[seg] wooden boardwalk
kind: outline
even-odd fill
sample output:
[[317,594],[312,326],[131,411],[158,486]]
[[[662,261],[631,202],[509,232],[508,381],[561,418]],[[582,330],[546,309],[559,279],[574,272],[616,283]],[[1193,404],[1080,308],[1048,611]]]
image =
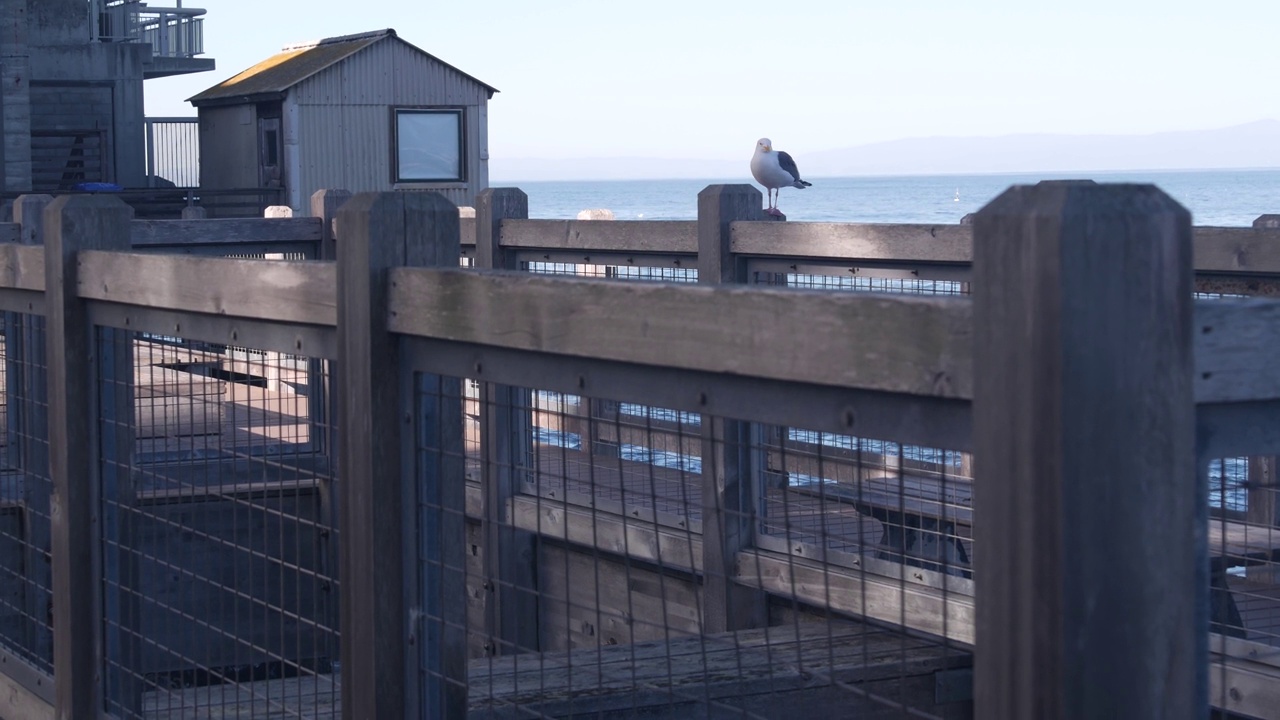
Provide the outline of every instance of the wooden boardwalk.
[[[849,622],[808,622],[702,637],[677,637],[665,642],[649,642],[557,653],[535,653],[471,661],[469,669],[469,719],[567,717],[605,713],[610,717],[681,718],[700,715],[703,704],[735,717],[791,718],[797,706],[818,717],[834,712],[858,712],[860,717],[898,717],[902,710],[892,707],[899,697],[934,698],[935,671],[970,667],[971,656],[939,644]],[[340,689],[336,674],[309,677],[152,692],[144,696],[143,717],[153,720],[188,720],[220,718],[340,718]],[[944,717],[965,717],[964,699],[918,709]],[[928,692],[902,693],[908,682]],[[880,699],[863,697],[865,693],[882,694]]]

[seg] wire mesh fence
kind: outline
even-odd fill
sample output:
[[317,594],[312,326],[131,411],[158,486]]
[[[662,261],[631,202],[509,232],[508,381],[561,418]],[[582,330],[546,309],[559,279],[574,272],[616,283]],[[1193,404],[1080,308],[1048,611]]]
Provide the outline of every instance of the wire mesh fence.
[[[441,415],[422,407],[463,406],[457,437],[435,424],[415,433],[418,485],[459,481],[438,477],[446,466],[477,480],[467,497],[463,550],[451,565],[437,552],[450,541],[433,535],[457,509],[444,506],[428,490],[419,494],[420,577],[435,579],[422,585],[426,642],[421,648],[422,687],[447,686],[451,679],[434,665],[449,632],[465,632],[469,660],[465,684],[468,717],[792,717],[800,706],[832,716],[875,711],[878,717],[963,717],[967,706],[965,675],[971,661],[963,640],[972,630],[912,626],[916,593],[947,599],[949,585],[929,586],[898,570],[871,591],[851,592],[868,575],[862,567],[814,564],[815,557],[747,548],[731,563],[741,570],[705,567],[705,513],[727,514],[750,527],[771,522],[756,506],[725,512],[707,492],[704,472],[745,450],[705,425],[710,416],[589,394],[500,386],[458,378],[420,375],[417,384],[417,417]],[[755,621],[735,629],[713,628],[706,620],[708,583],[732,587],[759,611]],[[440,591],[455,574],[466,595],[466,617],[448,617]],[[865,557],[874,557],[890,524],[864,516]],[[798,480],[788,499],[772,485],[759,503],[802,503],[805,488]],[[930,560],[938,571],[968,569],[945,553]],[[774,474],[758,464],[745,482],[767,485]],[[910,570],[917,559],[897,553],[882,563]],[[762,460],[772,449],[754,442],[748,452]],[[875,603],[898,608],[893,614],[868,611]],[[949,539],[968,544],[960,530]]]
[[45,360],[45,319],[38,316],[9,312],[3,314],[3,343],[0,347],[0,388],[4,431],[0,436],[3,447],[3,468],[0,473],[0,644],[43,672],[52,673],[52,583],[50,545],[50,502],[52,484],[49,473],[47,366]]
[[318,410],[323,365],[313,359],[242,347],[205,346],[173,338],[98,327],[96,340],[100,356],[99,414],[105,653],[105,693],[108,709],[119,717],[190,717],[201,714],[315,718],[337,711],[337,530],[333,504],[335,480],[320,440],[329,429]]
[[[774,428],[763,449],[769,482],[762,493],[761,539],[765,546],[858,567],[878,567],[880,572],[897,576],[904,566],[964,578],[972,578],[973,478],[962,474],[963,454],[791,428]],[[913,580],[924,581],[927,574],[911,571]],[[896,565],[868,564],[868,560],[887,561]]]
[[1280,658],[1280,565],[1280,529],[1277,525],[1276,458],[1259,456],[1215,459],[1209,465],[1209,478],[1211,517],[1209,525],[1210,577],[1210,631],[1276,648],[1275,653]]

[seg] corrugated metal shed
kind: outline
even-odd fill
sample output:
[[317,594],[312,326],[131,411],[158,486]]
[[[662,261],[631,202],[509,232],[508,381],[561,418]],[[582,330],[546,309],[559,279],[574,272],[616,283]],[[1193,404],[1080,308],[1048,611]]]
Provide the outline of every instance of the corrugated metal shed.
[[[199,109],[201,136],[201,186],[211,189],[230,189],[258,183],[283,190],[281,202],[305,213],[311,193],[322,188],[344,188],[353,192],[398,190],[439,192],[458,205],[473,205],[477,193],[488,187],[487,102],[497,90],[396,36],[390,29],[293,46],[190,99]],[[457,113],[460,120],[458,177],[442,180],[404,180],[398,171],[397,113],[427,111]]]
[[287,47],[279,53],[228,79],[188,99],[196,107],[280,99],[290,88],[341,61],[382,40],[392,39],[409,47],[439,65],[484,88],[490,98],[496,89],[401,39],[396,34],[394,28],[377,31],[324,39],[316,42]]

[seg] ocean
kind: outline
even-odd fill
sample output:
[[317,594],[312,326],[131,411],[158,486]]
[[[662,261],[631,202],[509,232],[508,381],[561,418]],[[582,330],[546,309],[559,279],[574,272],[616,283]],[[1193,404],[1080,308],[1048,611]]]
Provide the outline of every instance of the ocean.
[[[778,207],[793,221],[891,223],[956,223],[966,214],[976,211],[1013,184],[1029,184],[1048,179],[1092,179],[1102,183],[1125,182],[1154,183],[1192,212],[1194,224],[1205,226],[1249,226],[1259,214],[1280,213],[1280,169],[1247,170],[1114,172],[1086,174],[1009,174],[808,178],[814,185],[803,190],[783,188]],[[494,186],[518,186],[528,194],[531,218],[574,218],[580,210],[602,208],[613,211],[617,220],[695,220],[698,191],[713,183],[752,183],[745,164],[743,177],[700,180],[571,181],[493,182]]]

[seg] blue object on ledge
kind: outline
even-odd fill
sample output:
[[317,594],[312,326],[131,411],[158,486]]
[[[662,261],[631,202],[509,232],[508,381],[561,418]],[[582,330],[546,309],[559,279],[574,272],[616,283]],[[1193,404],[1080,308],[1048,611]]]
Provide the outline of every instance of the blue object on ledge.
[[123,187],[115,183],[101,182],[83,182],[75,185],[74,189],[78,191],[99,192],[117,192],[123,190]]

